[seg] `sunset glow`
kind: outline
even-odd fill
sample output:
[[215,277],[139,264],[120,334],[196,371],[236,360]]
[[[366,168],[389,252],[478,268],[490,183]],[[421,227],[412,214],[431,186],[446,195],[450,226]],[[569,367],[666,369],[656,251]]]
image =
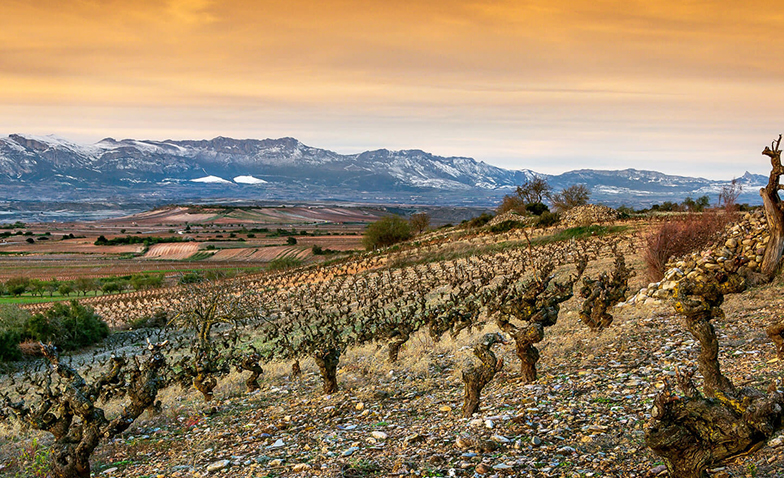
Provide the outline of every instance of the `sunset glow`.
[[554,173],[580,168],[619,169],[630,167],[719,179],[770,170],[760,150],[784,129],[784,14],[774,2],[684,1],[384,1],[245,1],[173,0],[167,1],[63,0],[19,1],[5,1],[0,21],[0,133],[54,134],[77,141],[96,141],[104,137],[158,139],[202,139],[220,135],[240,138],[295,137],[307,144],[346,153],[379,148],[417,148],[441,155],[468,156],[504,167]]

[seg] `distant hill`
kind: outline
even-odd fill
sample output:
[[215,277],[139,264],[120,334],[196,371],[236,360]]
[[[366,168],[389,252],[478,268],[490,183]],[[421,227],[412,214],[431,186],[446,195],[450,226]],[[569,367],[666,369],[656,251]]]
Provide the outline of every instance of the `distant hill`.
[[[246,140],[218,137],[211,140],[183,141],[158,141],[106,138],[94,144],[78,144],[56,137],[13,134],[0,139],[0,201],[61,201],[157,204],[187,201],[265,200],[270,201],[344,201],[349,202],[491,206],[517,186],[538,173],[528,170],[507,170],[465,157],[441,157],[419,150],[392,151],[384,149],[348,155],[308,146],[293,138]],[[730,182],[668,175],[659,172],[629,169],[620,171],[578,170],[556,175],[543,175],[556,190],[580,182],[592,189],[592,200],[614,206],[622,204],[640,206],[668,200],[680,201],[689,195],[697,197],[707,193],[714,201],[722,185]],[[767,182],[767,177],[747,173],[740,178],[745,190],[741,202],[760,202],[756,190]]]

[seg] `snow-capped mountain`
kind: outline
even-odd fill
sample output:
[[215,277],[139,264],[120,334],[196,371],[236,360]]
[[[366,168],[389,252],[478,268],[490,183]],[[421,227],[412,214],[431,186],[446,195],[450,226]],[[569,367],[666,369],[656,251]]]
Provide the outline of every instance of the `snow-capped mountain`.
[[105,139],[91,145],[78,145],[56,137],[10,135],[0,139],[0,181],[29,182],[44,180],[68,183],[111,184],[119,185],[130,182],[195,181],[209,183],[261,184],[275,182],[369,188],[432,188],[452,190],[464,190],[476,188],[492,189],[512,186],[525,180],[529,172],[504,170],[469,158],[441,158],[418,150],[404,151],[377,150],[354,155],[342,155],[326,150],[309,147],[292,138],[257,140],[238,140],[222,137],[201,141],[150,141]]
[[[305,145],[293,138],[246,140],[218,137],[211,140],[185,141],[159,141],[106,138],[94,144],[78,144],[56,137],[13,134],[0,139],[0,200],[73,200],[104,199],[153,202],[217,198],[228,199],[270,199],[298,201],[332,199],[356,201],[493,205],[500,197],[537,174],[529,170],[508,170],[464,157],[440,157],[418,150],[391,151],[386,149],[346,155]],[[556,190],[578,183],[586,184],[593,192],[593,199],[610,204],[680,200],[687,196],[715,195],[726,182],[666,175],[658,172],[630,170],[619,171],[578,170],[555,176],[542,175]],[[739,179],[748,192],[766,182],[768,178],[747,174]]]

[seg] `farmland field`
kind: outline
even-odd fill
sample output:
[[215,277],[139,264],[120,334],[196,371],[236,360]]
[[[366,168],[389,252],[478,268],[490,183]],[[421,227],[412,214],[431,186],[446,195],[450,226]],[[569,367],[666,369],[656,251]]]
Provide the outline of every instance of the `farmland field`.
[[[304,261],[318,262],[326,257],[312,255],[310,249],[315,245],[329,251],[348,252],[361,249],[361,233],[366,223],[381,216],[378,210],[334,208],[260,208],[238,209],[218,207],[170,207],[120,218],[91,222],[31,224],[0,240],[0,283],[17,276],[43,280],[57,279],[63,281],[84,277],[102,278],[147,272],[164,271],[169,278],[176,278],[181,271],[197,269],[212,270],[218,269],[235,270],[260,269],[275,258],[292,255]],[[95,245],[101,235],[111,242],[132,236],[137,243],[110,245]],[[297,240],[296,247],[286,244],[289,235]],[[149,245],[142,243],[146,239],[160,242]]]

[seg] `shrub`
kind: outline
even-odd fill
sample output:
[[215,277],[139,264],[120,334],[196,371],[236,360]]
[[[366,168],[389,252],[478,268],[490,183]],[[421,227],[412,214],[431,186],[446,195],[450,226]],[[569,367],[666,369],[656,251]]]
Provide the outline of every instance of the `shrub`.
[[525,206],[525,210],[530,213],[537,216],[541,216],[544,212],[549,212],[548,206],[540,202],[530,203]]
[[21,358],[21,352],[19,346],[26,321],[30,318],[29,312],[12,305],[0,305],[0,361],[9,361]]
[[202,275],[200,271],[190,271],[192,272],[187,272],[180,277],[178,281],[180,285],[198,283],[204,280]]
[[507,232],[511,230],[525,227],[525,224],[519,221],[515,220],[509,220],[490,226],[489,231],[496,234]]
[[299,259],[295,257],[288,256],[286,257],[280,257],[275,259],[268,264],[267,269],[273,271],[277,271],[289,269],[298,267],[303,263]]
[[295,245],[297,244],[297,240],[295,237],[289,236],[288,238],[287,236],[286,244],[291,245]]
[[311,249],[313,255],[323,255],[324,253],[323,249],[320,245],[314,244]]
[[21,358],[21,351],[19,347],[19,344],[21,340],[21,332],[14,330],[0,330],[0,361],[13,361]]
[[134,320],[129,324],[132,329],[149,328],[162,328],[166,326],[168,322],[168,315],[166,311],[162,309],[157,309],[152,316],[145,316]]
[[493,219],[494,215],[487,213],[482,213],[481,215],[473,218],[469,220],[465,223],[468,228],[477,228],[486,225],[489,221]]
[[32,316],[25,325],[23,337],[39,341],[52,343],[62,350],[71,350],[91,345],[108,336],[109,331],[108,326],[91,308],[80,305],[77,301],[72,301],[68,304],[57,303],[50,309],[43,313]]
[[666,221],[646,236],[646,248],[644,252],[644,258],[648,271],[649,278],[653,281],[662,280],[666,265],[669,260],[701,249],[711,244],[722,231],[730,218],[730,215],[721,215],[711,212],[699,214],[689,214]]
[[364,233],[363,244],[367,250],[373,250],[377,248],[390,246],[409,239],[412,237],[412,231],[409,222],[398,216],[391,215],[383,218],[369,225]]
[[536,227],[548,227],[554,225],[560,221],[560,217],[558,213],[553,213],[546,211],[540,215],[535,224]]

